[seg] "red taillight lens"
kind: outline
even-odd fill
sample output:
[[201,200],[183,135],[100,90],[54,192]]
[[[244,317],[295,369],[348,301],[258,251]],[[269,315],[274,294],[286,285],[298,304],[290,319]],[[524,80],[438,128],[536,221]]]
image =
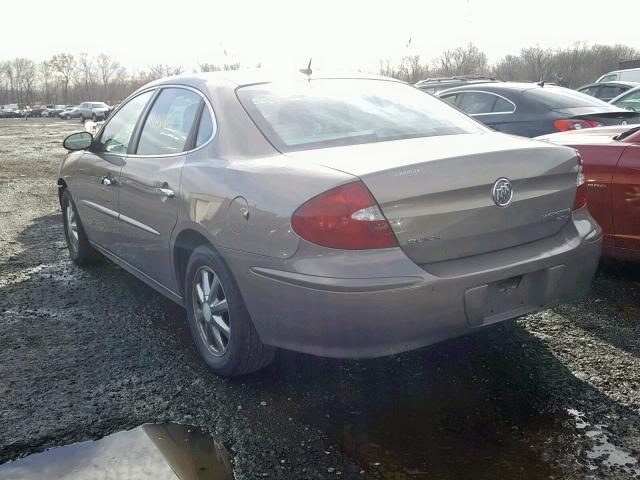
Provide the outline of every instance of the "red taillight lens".
[[573,207],[574,210],[581,208],[587,204],[586,191],[586,186],[585,177],[583,171],[583,160],[580,154],[577,152],[577,164],[576,169],[577,173],[577,177],[576,184],[577,182],[576,194]]
[[560,119],[554,121],[554,125],[559,131],[563,131],[580,130],[586,128],[599,127],[604,125],[603,123],[595,120],[568,119]]
[[305,203],[294,212],[291,222],[294,230],[300,237],[310,242],[328,247],[342,249],[369,249],[397,247],[397,241],[391,228],[372,195],[359,180],[330,190],[315,197]]

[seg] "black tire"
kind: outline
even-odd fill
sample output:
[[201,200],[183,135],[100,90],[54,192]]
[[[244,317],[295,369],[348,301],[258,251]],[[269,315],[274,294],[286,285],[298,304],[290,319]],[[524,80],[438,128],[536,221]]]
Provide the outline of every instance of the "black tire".
[[84,123],[85,120],[83,115],[81,114],[80,113],[79,118],[80,122],[83,123]]
[[67,114],[67,115],[64,116],[64,117],[66,120],[70,120],[71,118],[71,116]]
[[[239,289],[233,276],[223,260],[214,250],[207,246],[201,246],[194,250],[188,261],[185,278],[185,301],[189,326],[195,344],[200,354],[210,368],[219,375],[230,377],[241,375],[259,370],[267,366],[274,358],[276,349],[261,342],[250,317]],[[226,321],[229,327],[229,332],[226,349],[218,354],[213,353],[209,342],[205,339],[202,326],[206,323],[197,298],[198,294],[196,285],[201,277],[203,270],[210,271],[218,278],[228,310]]]
[[[76,208],[69,193],[66,189],[61,196],[61,204],[65,237],[70,257],[73,262],[78,265],[84,265],[96,262],[100,257],[97,251],[91,245],[88,240]],[[70,211],[73,212],[75,220],[77,239],[71,230],[72,228],[68,216]]]
[[96,122],[97,121],[97,117],[95,113],[93,113],[92,116],[92,121]]

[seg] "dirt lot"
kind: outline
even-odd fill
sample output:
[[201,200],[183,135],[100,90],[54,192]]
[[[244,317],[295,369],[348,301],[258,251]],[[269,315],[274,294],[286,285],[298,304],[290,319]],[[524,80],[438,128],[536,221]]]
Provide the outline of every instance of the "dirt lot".
[[200,362],[190,340],[183,311],[108,261],[84,270],[69,263],[63,239],[55,183],[57,167],[64,153],[60,142],[66,134],[79,129],[79,123],[42,119],[0,119],[0,440],[0,463],[57,445],[95,438],[147,422],[171,421],[207,427],[232,452],[237,479],[272,478],[501,479],[596,478],[640,478],[640,274],[635,266],[611,265],[600,268],[591,294],[582,301],[411,353],[369,361],[334,361],[283,352],[268,370],[234,381],[214,377]]

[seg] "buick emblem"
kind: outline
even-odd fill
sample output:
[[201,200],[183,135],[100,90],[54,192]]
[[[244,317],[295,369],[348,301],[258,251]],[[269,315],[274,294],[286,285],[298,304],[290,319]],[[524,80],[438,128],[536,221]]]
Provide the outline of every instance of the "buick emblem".
[[513,188],[511,182],[506,178],[500,178],[496,180],[492,188],[492,196],[494,201],[496,205],[500,207],[504,207],[508,206],[511,202],[513,197]]

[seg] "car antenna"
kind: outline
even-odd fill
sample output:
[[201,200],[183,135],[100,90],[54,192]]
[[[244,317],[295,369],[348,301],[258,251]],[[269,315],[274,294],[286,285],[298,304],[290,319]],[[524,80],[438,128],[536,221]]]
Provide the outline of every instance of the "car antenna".
[[312,65],[312,56],[309,60],[307,68],[300,69],[299,72],[306,75],[310,77],[312,74],[311,63]]

